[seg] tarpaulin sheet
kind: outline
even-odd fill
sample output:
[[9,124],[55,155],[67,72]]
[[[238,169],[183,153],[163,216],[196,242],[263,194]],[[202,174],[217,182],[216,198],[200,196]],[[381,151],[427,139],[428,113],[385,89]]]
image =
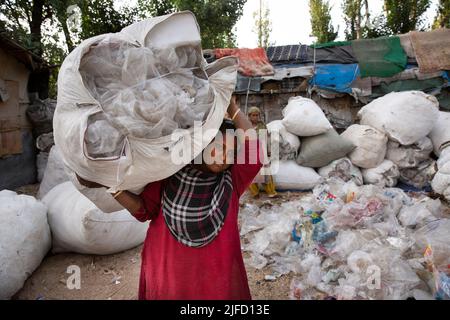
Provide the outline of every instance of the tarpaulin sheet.
[[404,70],[407,63],[407,56],[401,45],[399,37],[384,37],[373,39],[367,39],[352,41],[352,45],[353,51],[357,58],[360,67],[361,77],[367,77],[371,76],[382,77],[390,77]]
[[262,48],[249,49],[245,48],[240,49],[234,48],[236,49],[214,49],[214,54],[217,59],[227,56],[234,56],[238,58],[239,62],[239,67],[238,71],[243,75],[251,77],[257,76],[261,76],[270,75],[274,74],[274,70],[267,57],[265,50]]
[[410,32],[410,37],[417,61],[421,72],[432,72],[440,70],[450,70],[450,29],[442,28],[429,32]]
[[445,84],[445,80],[441,77],[431,79],[423,80],[419,80],[415,79],[394,81],[389,83],[379,83],[381,84],[372,88],[372,97],[377,97],[385,95],[391,92],[399,92],[404,91],[415,90],[427,92],[431,90],[437,89],[441,87]]
[[301,64],[311,64],[315,63],[345,64],[358,63],[353,53],[352,47],[350,45],[346,45],[330,47],[313,48],[305,45],[289,45],[287,46],[281,46],[269,47],[267,50],[267,55],[271,63],[278,64],[286,63]]
[[349,41],[335,41],[331,42],[327,42],[325,43],[315,44],[311,45],[312,48],[325,48],[329,47],[346,46],[351,45],[351,42]]
[[237,79],[235,91],[236,93],[240,93],[249,91],[254,92],[258,92],[261,90],[261,86],[262,78],[260,77],[248,77],[237,74]]
[[352,91],[351,87],[352,83],[359,75],[359,69],[358,64],[333,64],[329,65],[317,65],[316,67],[315,74],[311,80],[310,78],[310,84],[320,88],[321,89],[329,90],[334,92],[351,93]]
[[275,80],[280,81],[287,78],[299,77],[306,78],[310,78],[313,76],[313,72],[314,66],[301,66],[290,64],[288,65],[278,65],[274,66],[275,73],[271,76],[266,76],[262,77],[262,82],[270,80]]
[[276,46],[268,47],[266,51],[268,59],[272,63],[285,63],[289,62],[294,63],[301,63],[307,60],[307,52],[308,46],[304,45],[288,45],[284,46]]

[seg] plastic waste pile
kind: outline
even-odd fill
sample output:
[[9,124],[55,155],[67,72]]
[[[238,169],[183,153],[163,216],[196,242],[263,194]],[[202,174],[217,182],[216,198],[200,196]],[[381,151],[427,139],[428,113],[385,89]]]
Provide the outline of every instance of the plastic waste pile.
[[290,273],[295,274],[290,290],[290,299],[404,299],[411,297],[418,299],[450,299],[450,215],[446,213],[440,200],[429,198],[423,193],[413,197],[398,188],[389,188],[372,185],[359,186],[352,180],[344,181],[338,178],[330,178],[316,186],[312,192],[297,200],[285,202],[275,207],[261,206],[247,203],[241,211],[241,234],[244,251],[249,252],[248,265],[258,269],[271,270],[270,279]]

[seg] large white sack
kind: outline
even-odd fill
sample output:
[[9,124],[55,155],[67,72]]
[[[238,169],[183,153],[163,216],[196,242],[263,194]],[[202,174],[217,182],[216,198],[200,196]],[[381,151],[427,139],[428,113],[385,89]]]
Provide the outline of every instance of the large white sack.
[[424,137],[412,145],[404,146],[394,141],[389,141],[387,145],[386,159],[390,160],[396,164],[400,169],[417,167],[421,163],[426,160],[430,159],[430,154],[433,150],[433,146],[430,139],[428,137]]
[[53,146],[50,151],[46,167],[39,189],[37,196],[40,200],[54,187],[64,182],[69,180],[69,177],[65,170],[65,167],[59,151],[57,147]]
[[450,112],[446,112],[440,111],[438,119],[429,135],[429,136],[432,141],[434,149],[434,153],[439,156],[442,149],[446,146],[450,145]]
[[49,226],[47,222],[47,209],[45,205],[37,200],[33,197],[25,195],[17,195],[14,191],[4,190],[0,192],[0,299],[10,299],[16,292],[22,288],[25,281],[39,265],[51,246],[51,235]]
[[100,210],[88,199],[77,190],[71,182],[65,182],[52,189],[44,198],[43,201],[48,207],[48,220],[52,231],[53,243],[53,252],[74,252],[88,254],[96,254],[103,255],[117,253],[134,247],[141,244],[145,238],[148,227],[148,222],[144,223],[138,221],[126,210],[110,213],[105,213]]
[[369,126],[354,124],[347,128],[341,135],[343,137],[351,141],[356,147],[354,150],[347,155],[354,165],[363,168],[373,168],[378,166],[383,160],[386,154],[387,136],[383,133]]
[[298,96],[296,97],[291,97],[288,102],[287,106],[282,110],[283,118],[282,122],[288,131],[301,137],[306,136],[314,136],[325,132],[332,128],[332,126],[321,109],[313,100]]
[[319,169],[318,171],[319,175],[325,178],[338,178],[346,182],[350,180],[354,181],[356,185],[363,185],[363,178],[360,169],[354,165],[347,157],[335,160],[328,165]]
[[267,129],[270,136],[272,148],[274,143],[278,144],[279,152],[279,160],[295,160],[297,156],[301,143],[299,137],[287,131],[283,124],[281,120],[275,120],[267,124]]
[[360,124],[371,126],[387,134],[390,139],[398,142],[404,145],[410,145],[425,137],[430,133],[439,117],[439,104],[436,97],[424,93],[420,91],[406,91],[402,92],[393,92],[388,94],[373,101],[365,106],[358,112],[358,117],[361,119]]
[[277,163],[274,166],[278,165],[278,169],[273,176],[275,186],[277,190],[310,190],[314,188],[321,180],[321,178],[314,169],[298,165],[294,160],[288,160],[284,161],[282,160]]
[[388,160],[384,160],[380,165],[374,168],[366,169],[361,169],[365,185],[366,184],[373,184],[382,187],[392,187],[396,185],[400,174],[398,168],[392,161]]
[[450,162],[448,162],[442,166],[437,172],[434,177],[431,183],[431,185],[434,191],[439,194],[443,195],[446,199],[450,201]]
[[[66,166],[81,177],[110,187],[110,191],[139,189],[151,182],[163,179],[175,173],[185,165],[187,161],[179,161],[179,150],[192,151],[186,158],[190,161],[196,157],[214,138],[223,120],[224,115],[235,87],[237,71],[237,58],[227,57],[208,65],[201,55],[201,41],[199,29],[194,15],[189,12],[180,12],[164,16],[153,18],[128,26],[119,33],[99,36],[85,40],[67,56],[60,70],[58,80],[58,102],[53,121],[55,144],[59,147]],[[170,135],[152,139],[136,138],[134,134],[136,128],[129,126],[123,126],[118,129],[110,123],[111,135],[101,131],[101,126],[90,129],[90,124],[108,119],[116,126],[119,120],[106,114],[98,101],[94,98],[84,83],[79,69],[82,58],[91,47],[108,38],[113,48],[116,41],[120,44],[126,43],[137,48],[147,48],[157,51],[188,45],[195,47],[200,58],[195,61],[199,68],[184,68],[179,73],[168,71],[170,75],[176,74],[182,77],[183,73],[195,71],[197,76],[207,77],[212,98],[208,115],[201,125],[191,127],[175,138]],[[103,158],[94,158],[90,155],[85,140],[94,141],[100,137],[113,139],[118,131],[121,138],[116,156]],[[136,63],[127,66],[127,71],[139,72],[143,65]],[[131,110],[136,105],[125,103],[130,107],[130,112],[136,113],[140,110]],[[145,117],[162,116],[160,111],[158,114],[146,114]],[[145,129],[141,121],[136,121],[135,125]],[[189,90],[181,90],[179,94],[190,94]],[[170,76],[156,78],[155,83]],[[201,127],[202,134],[194,134],[194,129],[198,132]],[[173,98],[173,95],[165,95],[166,99]],[[169,68],[173,65],[169,64],[162,65]],[[129,96],[124,95],[124,99],[128,101]],[[115,66],[112,64],[112,76]],[[129,81],[134,81],[133,77],[129,77]],[[167,56],[168,62],[172,56]],[[185,106],[179,105],[180,110]],[[118,79],[113,77],[112,82]]]

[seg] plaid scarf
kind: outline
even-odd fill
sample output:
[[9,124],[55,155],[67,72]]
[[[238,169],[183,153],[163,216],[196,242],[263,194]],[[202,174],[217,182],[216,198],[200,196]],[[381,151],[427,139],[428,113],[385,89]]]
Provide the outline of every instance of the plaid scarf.
[[167,180],[164,189],[162,200],[162,210],[165,221],[172,235],[180,242],[191,247],[201,247],[211,242],[219,233],[224,223],[233,189],[232,183],[231,172],[228,170],[218,174],[208,173],[203,172],[190,166],[186,166]]

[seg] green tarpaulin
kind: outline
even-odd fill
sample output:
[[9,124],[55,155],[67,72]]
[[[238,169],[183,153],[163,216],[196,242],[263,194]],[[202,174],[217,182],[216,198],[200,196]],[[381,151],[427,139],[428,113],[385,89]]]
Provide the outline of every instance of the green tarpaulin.
[[351,45],[351,42],[349,41],[332,41],[334,42],[330,42],[318,44],[314,44],[309,47],[313,48],[326,48],[331,47],[344,46]]
[[423,80],[419,80],[415,79],[395,81],[387,84],[382,82],[379,86],[372,87],[372,98],[383,96],[391,92],[397,92],[413,90],[417,90],[426,92],[441,87],[445,84],[445,81],[442,77]]
[[407,56],[401,45],[399,37],[396,36],[392,37],[384,37],[373,39],[368,39],[352,41],[352,49],[358,61],[362,78],[371,76],[378,77],[391,77],[405,69],[407,62]]

